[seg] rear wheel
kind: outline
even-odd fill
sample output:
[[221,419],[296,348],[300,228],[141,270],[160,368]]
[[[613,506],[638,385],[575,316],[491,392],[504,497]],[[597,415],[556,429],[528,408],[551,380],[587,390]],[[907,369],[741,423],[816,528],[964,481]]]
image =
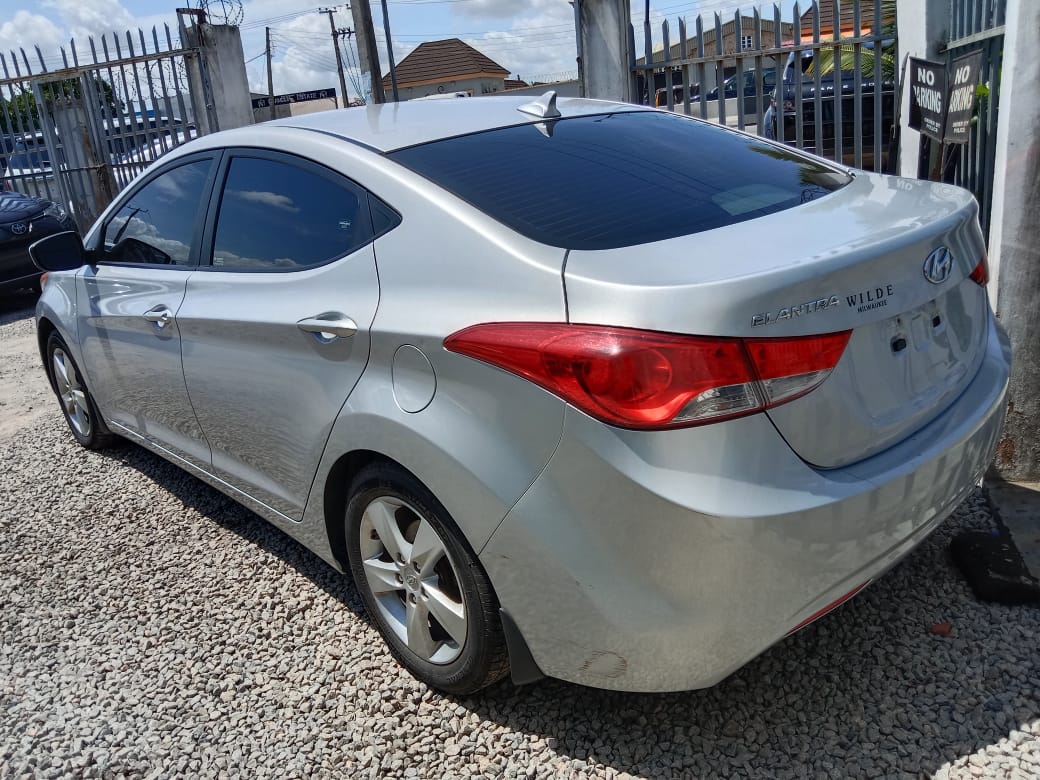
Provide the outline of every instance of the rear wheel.
[[347,551],[353,575],[368,612],[396,659],[420,680],[437,689],[454,694],[469,694],[489,685],[508,673],[508,661],[496,600],[490,582],[449,515],[424,486],[408,472],[392,464],[382,463],[367,467],[355,478],[346,515]]
[[66,421],[73,435],[82,446],[89,449],[98,449],[111,445],[116,438],[109,430],[98,413],[96,406],[65,343],[58,333],[53,332],[47,342],[47,368]]

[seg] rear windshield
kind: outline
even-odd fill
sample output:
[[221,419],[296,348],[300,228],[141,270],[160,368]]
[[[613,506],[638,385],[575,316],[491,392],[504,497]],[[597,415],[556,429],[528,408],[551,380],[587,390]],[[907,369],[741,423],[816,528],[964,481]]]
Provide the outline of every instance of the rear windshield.
[[545,244],[572,249],[606,249],[646,243],[706,231],[780,211],[823,196],[847,184],[850,177],[784,148],[670,113],[642,111],[579,117],[554,122],[510,127],[437,141],[392,152],[389,157],[435,182],[521,234]]

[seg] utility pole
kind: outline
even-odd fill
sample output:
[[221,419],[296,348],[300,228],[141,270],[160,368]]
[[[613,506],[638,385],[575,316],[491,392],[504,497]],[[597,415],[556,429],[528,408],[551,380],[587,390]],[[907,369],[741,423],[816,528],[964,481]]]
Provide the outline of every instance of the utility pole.
[[269,99],[269,119],[275,119],[275,110],[273,84],[272,59],[271,34],[270,26],[265,28],[266,36],[266,58],[267,76]]
[[395,64],[393,54],[388,12],[387,4],[387,0],[382,0],[381,4],[383,17],[389,68],[394,102],[399,102],[399,96]]
[[350,4],[352,13],[362,74],[361,73],[363,86],[367,80],[371,95],[371,103],[385,103],[378,52],[369,0],[354,0]]
[[342,102],[340,107],[345,107],[349,104],[343,65],[339,43],[339,36],[346,33],[343,31],[338,31],[335,25],[334,16],[334,8],[321,8],[318,12],[327,14],[329,19],[331,33],[334,46]]

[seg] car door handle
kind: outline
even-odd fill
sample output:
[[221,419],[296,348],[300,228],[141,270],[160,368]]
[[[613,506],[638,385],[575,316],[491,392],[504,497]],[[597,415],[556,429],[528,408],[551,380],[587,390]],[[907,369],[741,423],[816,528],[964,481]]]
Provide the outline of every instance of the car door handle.
[[173,318],[173,313],[170,309],[163,305],[159,305],[145,312],[142,316],[147,320],[155,325],[159,329],[164,328]]
[[315,334],[319,341],[326,343],[330,342],[340,337],[346,338],[354,335],[358,328],[356,322],[347,316],[336,312],[327,312],[311,317],[302,319],[297,322],[297,327],[302,331]]

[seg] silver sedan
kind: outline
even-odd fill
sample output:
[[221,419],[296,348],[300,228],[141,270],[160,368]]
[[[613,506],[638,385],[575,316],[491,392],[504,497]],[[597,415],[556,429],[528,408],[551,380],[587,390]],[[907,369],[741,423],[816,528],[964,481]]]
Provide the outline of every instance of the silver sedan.
[[296,117],[201,137],[164,156],[119,196],[84,237],[60,233],[33,246],[34,259],[49,273],[37,311],[41,354],[74,438],[91,449],[124,437],[167,458],[266,518],[352,578],[391,653],[417,677],[446,692],[471,693],[511,673],[517,683],[550,676],[601,688],[655,692],[711,686],[778,641],[849,599],[907,554],[963,500],[989,464],[1003,423],[1010,351],[987,303],[985,247],[973,198],[958,188],[849,170],[742,133],[652,109],[549,95],[532,102],[504,97],[382,105]]

